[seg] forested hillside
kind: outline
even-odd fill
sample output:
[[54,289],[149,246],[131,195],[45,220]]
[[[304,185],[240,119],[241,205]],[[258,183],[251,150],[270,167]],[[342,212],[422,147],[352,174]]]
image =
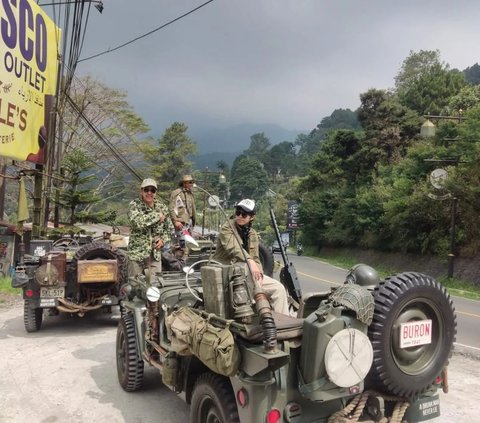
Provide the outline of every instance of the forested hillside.
[[[274,206],[282,231],[286,228],[288,202],[297,201],[299,227],[293,234],[307,246],[348,246],[399,252],[430,253],[445,256],[453,244],[457,255],[472,256],[479,252],[480,169],[478,165],[480,149],[480,67],[477,63],[462,71],[452,68],[441,60],[439,51],[410,52],[394,79],[395,86],[388,89],[373,88],[359,94],[360,106],[357,110],[338,109],[322,119],[314,129],[291,140],[274,143],[262,132],[252,134],[247,148],[230,163],[220,159],[215,167],[196,171],[191,159],[198,153],[196,142],[188,133],[188,123],[175,122],[157,139],[141,137],[148,129],[141,118],[135,115],[125,99],[125,95],[86,78],[71,94],[72,102],[82,113],[65,112],[62,139],[66,145],[62,167],[49,198],[61,222],[94,221],[117,224],[126,224],[125,205],[137,193],[137,179],[147,175],[159,180],[160,196],[166,199],[182,174],[192,172],[201,186],[217,196],[228,211],[239,198],[254,198],[260,206],[256,224],[267,241],[272,235],[268,211],[269,205]],[[92,134],[77,116],[90,118],[104,138],[109,139],[108,149],[99,150],[92,142]],[[197,190],[199,221],[207,204],[203,191]],[[15,207],[13,201],[6,209],[10,221],[15,222]],[[219,184],[219,174],[226,176],[227,184]],[[456,230],[452,240],[452,222]]]
[[[360,94],[361,104],[357,111],[336,110],[307,135],[299,135],[296,140],[273,145],[262,133],[252,135],[250,147],[234,160],[230,176],[231,202],[248,195],[266,204],[268,190],[274,191],[277,210],[283,224],[288,200],[298,200],[301,228],[297,233],[305,244],[317,246],[358,246],[389,251],[446,254],[449,247],[452,222],[454,217],[456,254],[471,255],[478,253],[480,226],[478,222],[480,168],[478,164],[480,148],[480,67],[476,64],[462,72],[441,61],[439,51],[412,52],[404,61],[391,89],[372,89]],[[432,181],[432,171],[443,168],[441,180]],[[260,219],[260,224],[268,225],[266,219]]]

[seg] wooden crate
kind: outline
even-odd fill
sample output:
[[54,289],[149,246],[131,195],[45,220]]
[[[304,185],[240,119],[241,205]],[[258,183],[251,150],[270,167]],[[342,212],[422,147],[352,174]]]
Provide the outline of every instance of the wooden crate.
[[77,265],[77,279],[78,283],[112,282],[118,282],[118,269],[117,260],[78,260]]

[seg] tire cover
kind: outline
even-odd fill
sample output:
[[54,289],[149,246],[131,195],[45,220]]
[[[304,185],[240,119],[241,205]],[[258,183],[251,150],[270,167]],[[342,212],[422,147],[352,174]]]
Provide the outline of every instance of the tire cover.
[[119,286],[126,282],[128,277],[127,267],[128,263],[127,256],[125,252],[112,245],[102,242],[93,242],[85,245],[76,251],[73,262],[73,274],[77,275],[76,269],[78,260],[108,259],[116,259],[118,264]]
[[[375,299],[375,307],[373,321],[369,327],[368,334],[373,346],[374,358],[369,378],[369,389],[377,389],[395,395],[410,397],[417,395],[425,391],[431,386],[447,364],[452,352],[456,334],[456,317],[453,303],[445,288],[432,278],[420,273],[408,272],[398,274],[387,279],[379,284],[374,293]],[[400,348],[401,324],[418,321],[426,322],[431,319],[431,339],[429,343],[405,348]]]

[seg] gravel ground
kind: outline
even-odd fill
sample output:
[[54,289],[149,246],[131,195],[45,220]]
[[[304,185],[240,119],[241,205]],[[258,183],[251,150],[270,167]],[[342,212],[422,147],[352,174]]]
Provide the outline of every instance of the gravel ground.
[[[44,317],[44,323],[40,332],[29,334],[23,329],[23,302],[19,296],[1,296],[0,301],[0,344],[2,359],[0,363],[0,423],[80,423],[105,420],[111,423],[171,423],[188,420],[188,407],[179,396],[171,392],[162,385],[157,370],[146,367],[145,387],[141,392],[128,394],[118,386],[115,364],[115,337],[118,314],[99,313],[81,318],[64,315]],[[449,368],[449,394],[440,393],[441,416],[430,422],[435,423],[475,423],[480,421],[478,416],[480,400],[480,351],[461,348],[457,348],[451,360]]]

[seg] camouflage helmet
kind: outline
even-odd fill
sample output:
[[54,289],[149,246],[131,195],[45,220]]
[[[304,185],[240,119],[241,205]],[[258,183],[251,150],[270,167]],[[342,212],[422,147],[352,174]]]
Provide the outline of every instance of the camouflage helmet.
[[368,265],[361,263],[353,266],[348,273],[346,277],[346,282],[363,286],[368,289],[373,289],[379,284],[380,280],[379,274],[375,269]]

